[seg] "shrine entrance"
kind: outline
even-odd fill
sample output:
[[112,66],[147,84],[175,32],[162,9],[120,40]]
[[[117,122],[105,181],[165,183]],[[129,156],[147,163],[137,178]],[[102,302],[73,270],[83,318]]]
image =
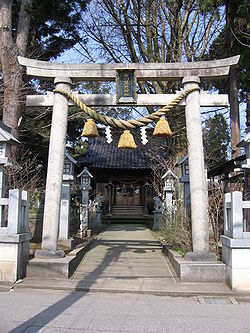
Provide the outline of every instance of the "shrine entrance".
[[116,186],[116,196],[115,205],[118,205],[127,207],[132,206],[141,205],[141,187],[139,183],[129,183],[119,182]]
[[[238,64],[239,56],[226,59],[193,63],[144,63],[122,64],[63,64],[39,61],[19,57],[19,63],[26,67],[27,74],[34,78],[50,80],[54,81],[56,90],[45,95],[35,96],[27,96],[26,106],[53,106],[52,120],[45,199],[43,227],[42,249],[36,251],[35,258],[50,259],[63,257],[65,252],[57,250],[61,194],[65,144],[67,130],[68,106],[72,104],[71,100],[77,101],[77,106],[84,102],[84,111],[91,119],[95,118],[98,122],[102,122],[106,126],[128,130],[144,126],[165,114],[168,109],[174,106],[185,106],[186,126],[188,146],[191,206],[192,238],[193,253],[189,256],[190,260],[208,261],[216,259],[209,251],[209,236],[206,187],[200,107],[223,106],[228,106],[228,95],[210,95],[204,92],[200,92],[200,80],[211,80],[228,77],[230,68]],[[165,106],[155,113],[136,120],[124,121],[109,118],[105,120],[102,115],[93,113],[87,106],[116,106],[121,105],[139,106]],[[74,95],[71,91],[72,84],[82,81],[117,81],[116,94],[110,95]],[[168,81],[170,80],[182,81],[184,91],[173,94],[137,94],[136,83],[140,81]],[[120,183],[117,195],[121,203],[125,205],[140,200],[141,192],[139,186]],[[110,127],[106,135],[110,141]],[[143,141],[147,143],[144,136]]]

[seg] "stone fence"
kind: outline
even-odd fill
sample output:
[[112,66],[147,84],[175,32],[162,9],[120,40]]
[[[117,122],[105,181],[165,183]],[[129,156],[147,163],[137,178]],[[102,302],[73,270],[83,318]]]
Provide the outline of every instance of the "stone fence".
[[230,193],[225,193],[224,210],[224,217],[225,221],[224,226],[224,234],[221,238],[222,246],[222,259],[226,266],[226,280],[232,289],[250,291],[250,224],[250,201],[244,201],[242,197],[242,192],[235,191]]
[[9,191],[9,198],[0,198],[0,250],[0,281],[7,281],[14,282],[26,275],[26,266],[29,256],[29,245],[30,235],[28,232],[28,227],[27,223],[28,219],[28,197],[27,192],[15,189]]
[[225,218],[224,231],[224,235],[233,238],[239,238],[237,239],[246,238],[250,238],[250,201],[243,201],[242,192],[238,191],[233,191],[235,192],[227,193],[225,195],[224,214]]
[[[0,234],[18,234],[27,232],[27,225],[28,203],[27,191],[20,191],[15,189],[9,191],[9,198],[0,198],[0,209],[1,215],[0,219],[1,223],[0,228]],[[8,213],[6,217],[6,207],[8,207]]]

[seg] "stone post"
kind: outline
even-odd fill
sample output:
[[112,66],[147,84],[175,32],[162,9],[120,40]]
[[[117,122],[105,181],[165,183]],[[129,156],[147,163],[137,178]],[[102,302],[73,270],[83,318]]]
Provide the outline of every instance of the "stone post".
[[147,182],[142,186],[143,192],[143,202],[144,206],[143,209],[144,211],[143,216],[148,216],[147,200],[148,194],[148,189],[150,186],[151,185]]
[[101,230],[102,228],[102,218],[101,220],[102,211],[101,209],[103,196],[99,194],[98,194],[93,202],[92,217],[90,220],[89,227],[94,229],[97,230]]
[[177,176],[169,169],[162,177],[162,178],[164,182],[164,201],[166,212],[172,216],[174,206],[173,205],[173,194],[175,191],[175,181],[177,178]]
[[108,212],[107,216],[112,216],[112,192],[115,187],[110,179],[109,182],[107,185],[104,186],[107,188],[108,194]]
[[[3,198],[4,197],[5,187],[5,174],[3,169],[0,165],[0,198]],[[3,226],[4,226],[4,210],[5,206],[4,205],[0,205],[0,227]]]
[[3,198],[4,197],[5,189],[5,173],[2,167],[0,165],[0,198]]
[[147,186],[145,186],[144,189],[144,216],[147,216],[148,215],[147,204],[147,189],[148,191]]
[[[64,160],[65,146],[67,128],[68,106],[68,99],[64,96],[55,92],[52,120],[49,149],[48,167],[47,174],[47,178],[45,196],[44,214],[43,225],[42,246],[41,250],[37,250],[35,253],[35,257],[40,258],[58,258],[64,256],[64,252],[57,249],[59,226],[59,219],[61,195]],[[57,77],[54,82],[57,89],[61,89],[69,92],[71,85],[71,79],[63,77],[63,78]]]
[[[189,171],[190,186],[191,208],[192,232],[192,238],[193,252],[188,253],[185,258],[188,260],[215,260],[215,255],[209,253],[209,234],[208,223],[207,200],[204,160],[202,133],[200,110],[200,94],[199,89],[190,93],[186,98],[186,107],[185,111],[186,117],[186,125],[188,145]],[[196,76],[191,76],[183,78],[184,89],[196,87],[199,88],[200,78]]]
[[102,211],[100,206],[98,203],[96,211],[96,216],[94,221],[94,225],[97,229],[101,229],[102,227],[102,217],[101,219]]
[[93,177],[90,173],[87,167],[84,167],[84,168],[81,173],[77,176],[80,180],[81,183],[80,188],[82,195],[82,202],[80,208],[80,232],[81,236],[83,236],[88,227],[89,217],[89,192],[92,188],[91,187],[91,178],[93,178]]
[[160,222],[163,213],[164,207],[162,202],[160,198],[158,197],[154,197],[154,212],[153,210],[154,215],[154,219],[153,230],[159,230],[160,228]]
[[68,239],[69,233],[69,225],[70,205],[70,180],[63,177],[62,192],[61,200],[60,215],[59,237],[59,239]]
[[81,237],[83,237],[85,232],[88,228],[89,218],[88,204],[89,200],[89,190],[87,189],[82,189],[82,202],[80,208],[80,231]]
[[70,187],[71,183],[73,180],[73,175],[63,174],[63,180],[61,198],[60,214],[59,235],[58,244],[67,248],[68,249],[72,249],[74,245],[74,240],[71,238],[69,238],[70,216],[70,211],[71,191]]
[[173,208],[173,197],[174,189],[170,186],[164,188],[165,196],[165,205],[166,211],[170,214],[172,214],[174,206]]

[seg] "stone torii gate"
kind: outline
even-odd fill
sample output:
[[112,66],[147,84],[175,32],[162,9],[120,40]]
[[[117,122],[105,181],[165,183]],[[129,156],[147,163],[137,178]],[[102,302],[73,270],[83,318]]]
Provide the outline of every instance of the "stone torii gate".
[[[191,63],[154,63],[140,64],[136,63],[124,64],[63,64],[39,61],[21,57],[18,58],[20,64],[26,67],[26,74],[34,78],[54,81],[55,88],[70,92],[72,84],[82,81],[115,81],[117,70],[132,69],[136,71],[137,81],[148,81],[182,80],[185,89],[199,87],[201,79],[216,79],[228,77],[231,66],[237,66],[240,56],[236,56],[220,60]],[[188,146],[192,224],[192,233],[193,251],[187,255],[187,259],[196,260],[213,260],[214,256],[209,251],[209,238],[205,176],[200,107],[210,106],[228,106],[228,95],[209,95],[194,89],[179,105],[185,105],[186,123]],[[67,128],[68,105],[72,105],[67,98],[59,93],[55,92],[37,96],[27,96],[26,106],[53,106],[52,122],[49,149],[49,153],[43,224],[42,249],[36,251],[35,258],[59,258],[65,256],[63,251],[57,250],[60,206],[65,144]],[[134,106],[167,105],[176,95],[174,94],[156,94],[152,95],[139,94]],[[79,95],[78,98],[88,106],[117,106],[116,95]]]

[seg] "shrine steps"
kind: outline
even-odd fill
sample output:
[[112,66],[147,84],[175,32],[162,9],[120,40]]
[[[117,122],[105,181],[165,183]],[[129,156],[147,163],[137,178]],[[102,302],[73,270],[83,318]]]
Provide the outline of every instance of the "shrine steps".
[[134,223],[145,224],[149,225],[152,224],[153,218],[153,216],[144,216],[143,213],[143,206],[139,205],[123,206],[125,205],[116,205],[112,207],[111,215],[102,215],[102,223]]
[[138,217],[143,215],[143,207],[140,205],[126,206],[118,205],[114,205],[112,209],[112,215],[115,216],[134,216]]
[[149,216],[151,217],[128,217],[110,216],[103,216],[102,219],[102,223],[107,224],[142,224],[146,225],[150,227],[153,225],[153,217]]

